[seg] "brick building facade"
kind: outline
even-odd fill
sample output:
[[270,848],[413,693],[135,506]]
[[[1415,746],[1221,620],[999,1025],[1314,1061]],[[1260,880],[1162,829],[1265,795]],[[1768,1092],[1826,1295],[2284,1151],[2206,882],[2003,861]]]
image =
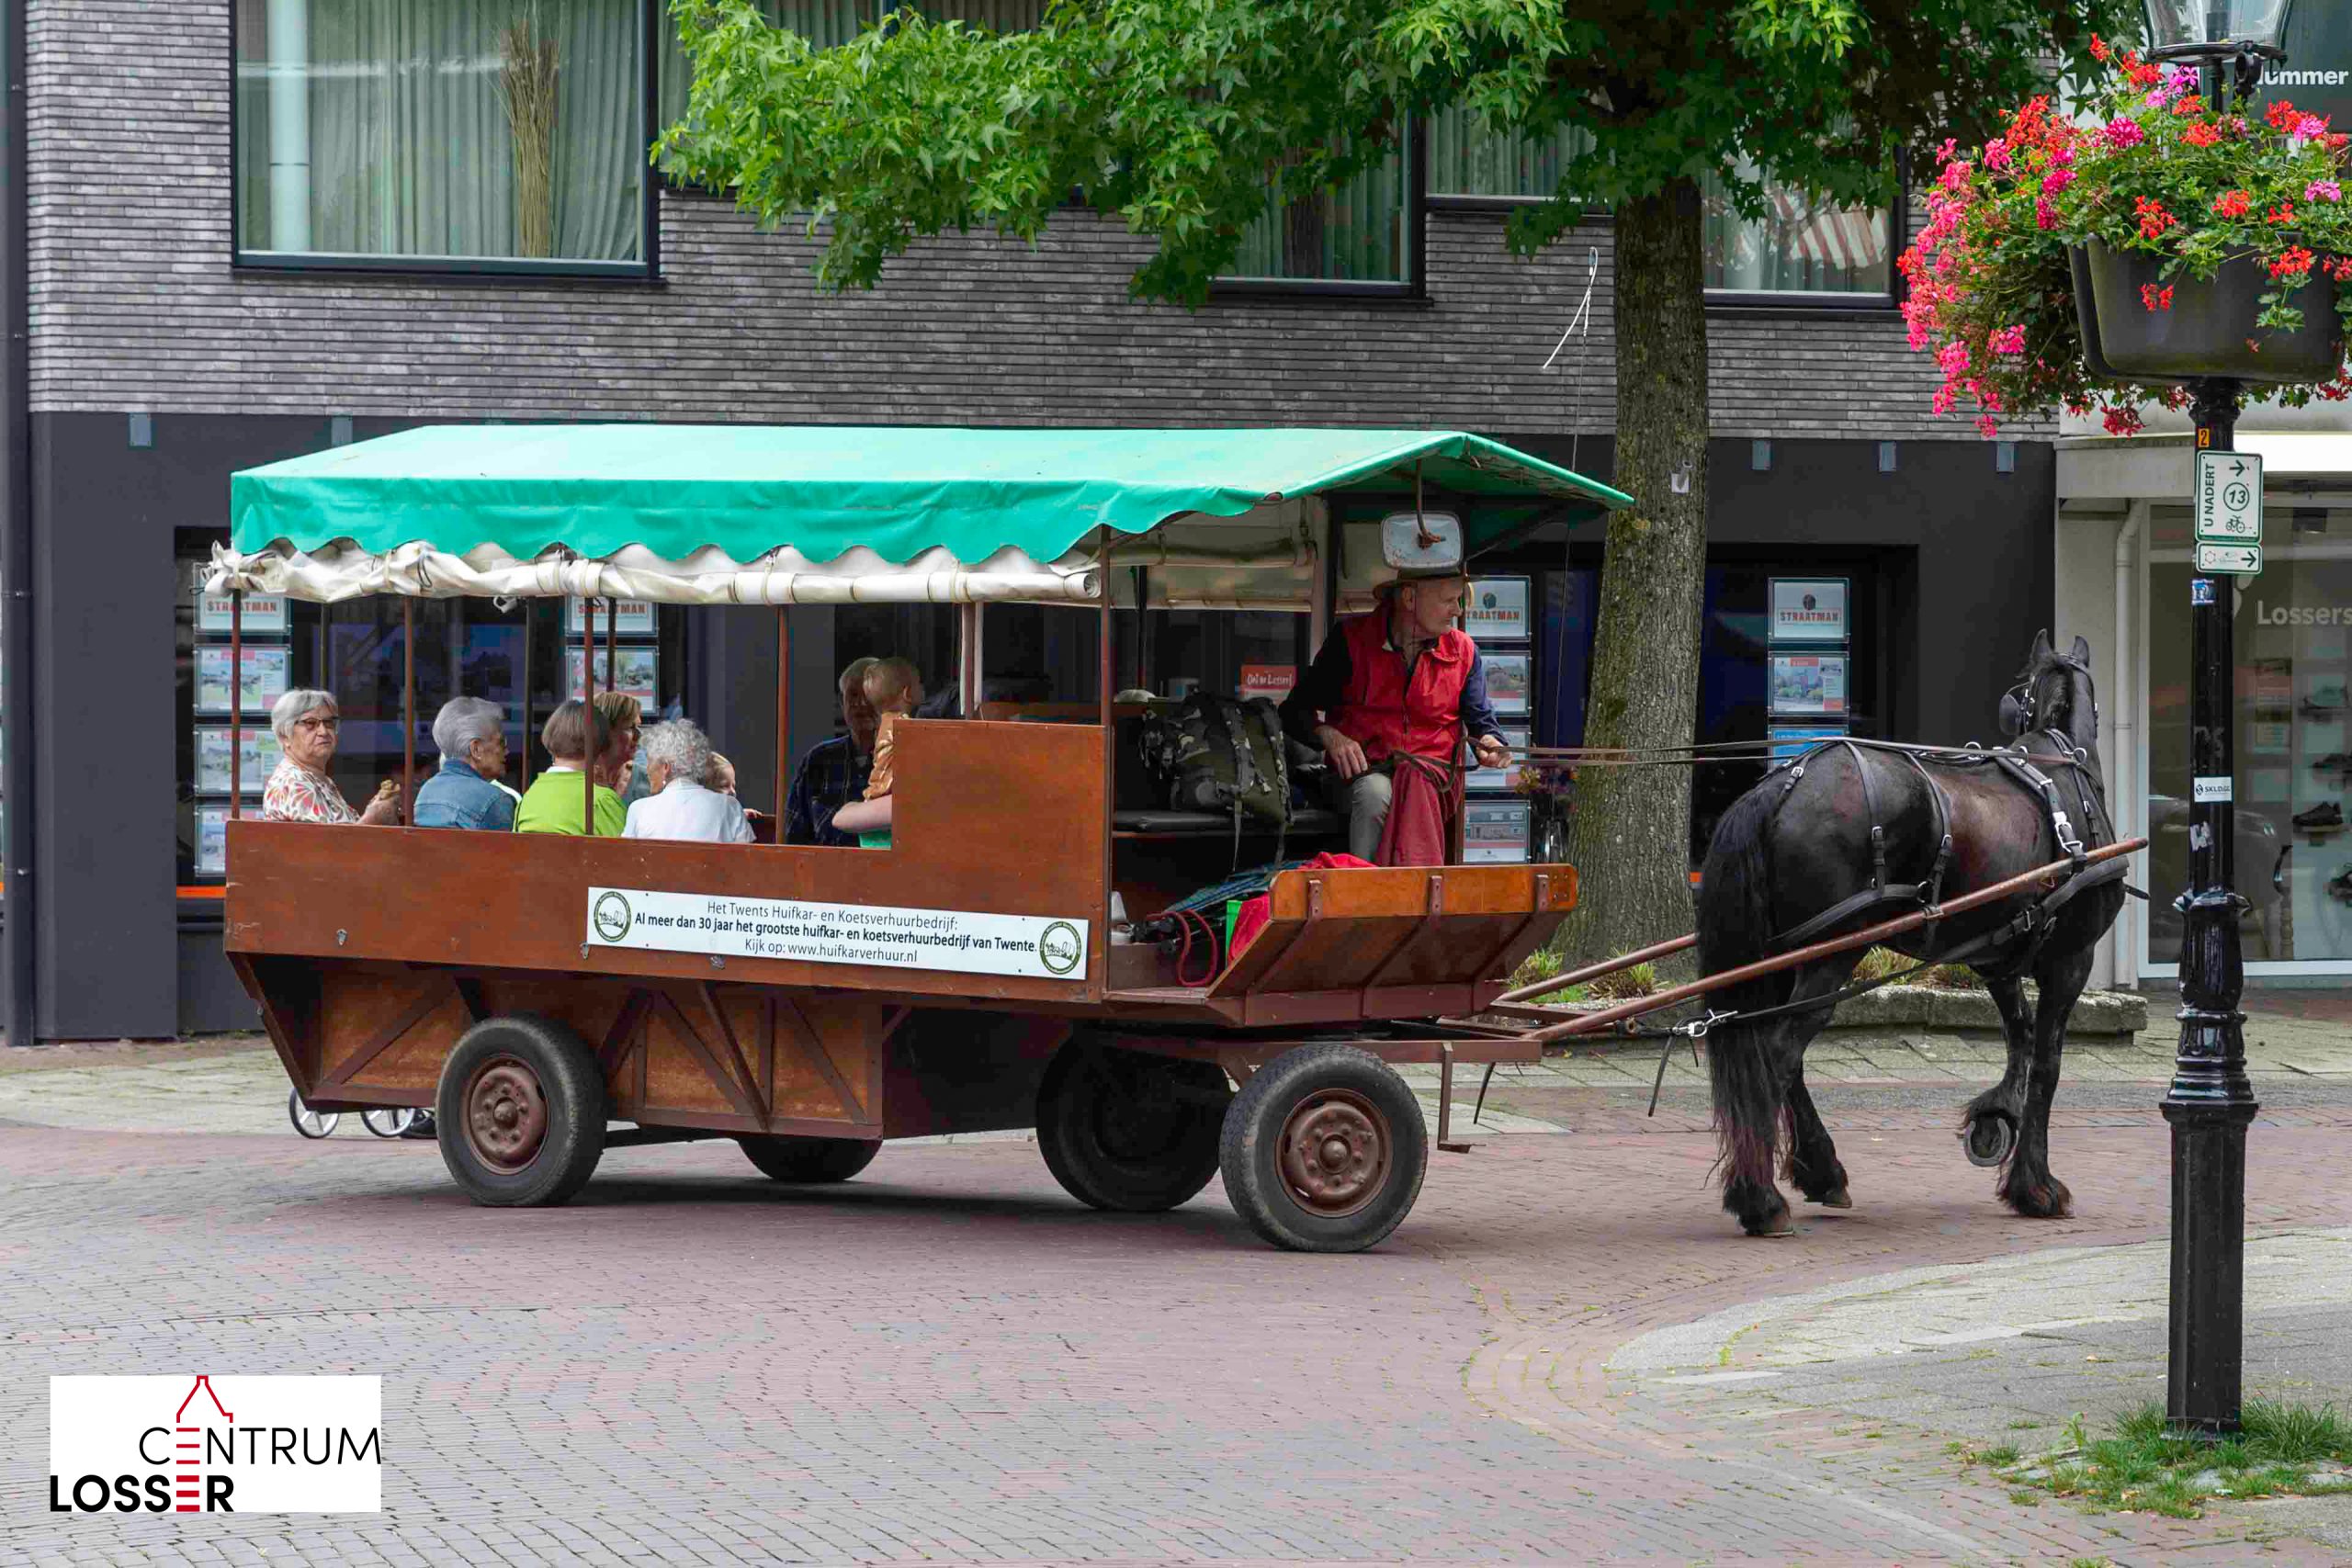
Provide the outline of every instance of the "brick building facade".
[[[227,476],[237,468],[424,421],[567,419],[855,423],[1417,425],[1478,430],[1608,478],[1613,409],[1611,231],[1598,214],[1534,261],[1507,254],[1498,204],[1433,198],[1422,205],[1419,288],[1385,299],[1255,289],[1192,311],[1128,299],[1143,243],[1076,209],[1034,247],[982,235],[919,243],[872,294],[838,299],[817,290],[805,236],[763,232],[722,199],[657,187],[650,276],[634,278],[277,268],[238,265],[235,19],[266,15],[255,0],[30,0],[28,21],[28,253],[38,773],[33,800],[42,1035],[154,1035],[250,1021],[219,954],[218,908],[189,878],[187,577],[173,565],[227,527]],[[1906,348],[1893,300],[1747,295],[1711,314],[1714,543],[1728,569],[1858,570],[1872,594],[1873,733],[1954,737],[1990,733],[1992,703],[2052,602],[2052,452],[2046,431],[2000,447],[1927,412],[1934,368]],[[770,788],[772,640],[717,612],[680,634],[677,696],[741,761],[749,799]],[[794,611],[796,745],[822,735],[840,641],[831,611]],[[1540,539],[1505,569],[1598,565],[1597,537]]]

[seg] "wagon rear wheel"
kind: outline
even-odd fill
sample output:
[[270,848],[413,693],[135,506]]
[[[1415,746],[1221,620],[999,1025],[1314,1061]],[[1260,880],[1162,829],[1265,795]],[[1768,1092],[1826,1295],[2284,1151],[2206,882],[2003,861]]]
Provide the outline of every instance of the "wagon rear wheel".
[[765,1175],[780,1182],[795,1184],[838,1183],[855,1177],[872,1161],[881,1145],[876,1141],[792,1135],[744,1135],[737,1140],[749,1160]]
[[1230,1094],[1223,1070],[1209,1063],[1158,1056],[1080,1043],[1065,1046],[1049,1066],[1039,1089],[1036,1117],[1040,1150],[1052,1174],[1071,1195],[1097,1209],[1135,1213],[1159,1212],[1178,1206],[1197,1194],[1217,1172],[1220,1119]]
[[605,1088],[594,1055],[569,1028],[535,1015],[515,1015],[481,1021],[466,1032],[443,1066],[436,1096],[438,1145],[451,1176],[475,1202],[492,1206],[543,1206],[565,1203],[590,1179],[604,1149],[606,1118]]
[[1334,1043],[1296,1046],[1261,1068],[1235,1098],[1223,1121],[1221,1165],[1233,1208],[1266,1240],[1287,1250],[1356,1252],[1376,1245],[1400,1224],[1416,1201],[1427,1163],[1427,1131],[1418,1101],[1401,1077],[1375,1056],[1351,1046]]

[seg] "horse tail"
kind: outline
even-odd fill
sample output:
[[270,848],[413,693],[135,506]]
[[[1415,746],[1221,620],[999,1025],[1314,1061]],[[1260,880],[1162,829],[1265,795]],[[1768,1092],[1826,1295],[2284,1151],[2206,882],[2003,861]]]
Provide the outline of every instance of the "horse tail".
[[[1719,974],[1767,956],[1774,926],[1771,829],[1781,792],[1760,786],[1743,795],[1720,820],[1703,863],[1697,906],[1698,953],[1702,975]],[[1776,1136],[1783,1111],[1780,1077],[1766,1047],[1770,1033],[1766,1026],[1724,1022],[1711,1032],[1706,1042],[1715,1126],[1722,1153],[1727,1207],[1744,1210],[1743,1190],[1771,1189]],[[1705,1004],[1738,1012],[1773,1005],[1783,998],[1786,976],[1768,975],[1708,995]]]

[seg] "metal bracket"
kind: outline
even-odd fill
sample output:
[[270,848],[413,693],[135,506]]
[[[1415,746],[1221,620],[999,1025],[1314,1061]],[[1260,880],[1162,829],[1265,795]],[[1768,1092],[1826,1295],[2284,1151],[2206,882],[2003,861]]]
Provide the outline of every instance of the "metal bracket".
[[[1435,1146],[1443,1152],[1466,1153],[1474,1146],[1471,1143],[1453,1141],[1451,1132],[1451,1109],[1453,1088],[1454,1051],[1451,1043],[1441,1044],[1441,1079],[1439,1098],[1439,1123]],[[1432,876],[1432,902],[1435,902],[1434,886],[1440,879]]]

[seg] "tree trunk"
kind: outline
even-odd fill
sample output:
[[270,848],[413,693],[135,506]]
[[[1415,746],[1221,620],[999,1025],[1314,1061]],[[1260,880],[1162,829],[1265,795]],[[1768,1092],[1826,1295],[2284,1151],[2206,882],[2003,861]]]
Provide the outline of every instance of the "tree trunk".
[[[1595,747],[1653,747],[1690,742],[1697,710],[1699,637],[1706,556],[1708,407],[1701,202],[1697,183],[1684,179],[1648,197],[1620,202],[1615,216],[1617,427],[1614,481],[1636,504],[1609,516],[1585,745]],[[1688,882],[1690,781],[1687,768],[1586,768],[1578,770],[1568,829],[1569,861],[1580,870],[1579,906],[1563,928],[1559,946],[1579,961],[1593,961],[1689,931],[1693,902]]]

